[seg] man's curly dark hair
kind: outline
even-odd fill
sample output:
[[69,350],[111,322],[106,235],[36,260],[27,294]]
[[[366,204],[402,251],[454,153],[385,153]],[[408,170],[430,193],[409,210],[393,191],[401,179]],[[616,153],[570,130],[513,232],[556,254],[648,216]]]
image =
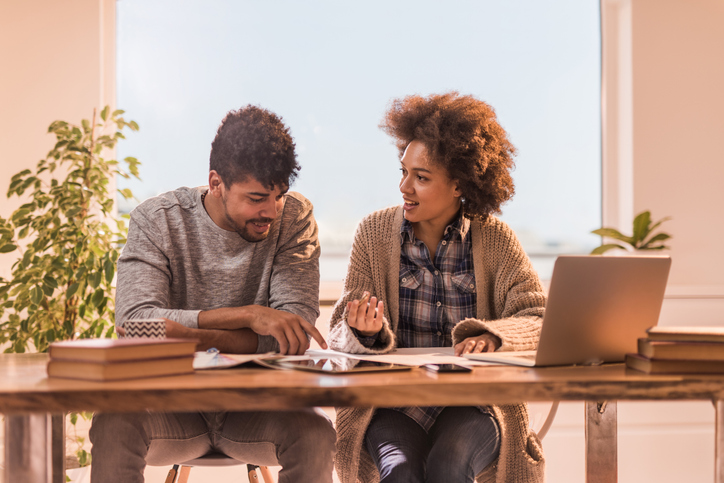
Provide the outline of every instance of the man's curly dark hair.
[[505,131],[497,121],[494,109],[486,103],[468,95],[460,95],[457,91],[425,97],[413,95],[393,100],[379,127],[395,139],[401,158],[408,144],[414,140],[421,141],[426,147],[430,159],[446,169],[451,178],[457,180],[464,199],[464,215],[470,218],[484,218],[491,214],[502,212],[500,206],[514,195],[514,186],[511,171],[514,167],[513,158],[517,151],[510,142]]
[[221,122],[211,148],[210,161],[210,169],[217,172],[227,188],[236,182],[244,182],[250,175],[271,190],[275,187],[289,187],[297,176],[300,167],[296,159],[295,144],[288,128],[284,124],[281,118],[272,112],[257,106],[248,105],[240,109],[230,111]]

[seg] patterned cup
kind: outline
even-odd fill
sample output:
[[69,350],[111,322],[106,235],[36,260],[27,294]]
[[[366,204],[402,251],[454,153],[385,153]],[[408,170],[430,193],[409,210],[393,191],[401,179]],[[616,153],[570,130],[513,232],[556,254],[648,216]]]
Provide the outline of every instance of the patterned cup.
[[126,320],[123,325],[125,332],[125,338],[151,338],[162,339],[166,338],[166,330],[165,321],[162,319],[143,319],[141,320]]

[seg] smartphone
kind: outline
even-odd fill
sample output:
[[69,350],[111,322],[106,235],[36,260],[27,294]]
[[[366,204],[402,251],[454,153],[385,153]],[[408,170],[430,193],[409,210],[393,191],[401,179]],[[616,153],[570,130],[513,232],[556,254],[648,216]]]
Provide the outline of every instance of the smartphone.
[[427,370],[433,372],[439,373],[462,372],[469,372],[472,370],[470,367],[454,364],[426,364],[421,367]]

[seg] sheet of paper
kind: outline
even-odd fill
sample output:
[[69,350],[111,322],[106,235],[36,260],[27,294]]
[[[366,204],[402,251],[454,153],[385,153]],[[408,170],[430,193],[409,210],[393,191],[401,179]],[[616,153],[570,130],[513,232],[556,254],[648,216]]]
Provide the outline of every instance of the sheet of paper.
[[312,350],[308,350],[305,354],[315,358],[320,357],[345,357],[360,360],[418,366],[426,364],[441,364],[450,363],[468,366],[475,366],[490,365],[492,364],[480,361],[474,361],[461,357],[455,356],[454,351],[452,347],[438,347],[436,348],[400,348],[386,354],[352,354],[340,352],[332,350],[324,350],[318,349]]
[[277,353],[271,352],[260,354],[230,354],[215,352],[195,352],[193,366],[195,370],[218,369],[233,367],[249,362],[278,355]]

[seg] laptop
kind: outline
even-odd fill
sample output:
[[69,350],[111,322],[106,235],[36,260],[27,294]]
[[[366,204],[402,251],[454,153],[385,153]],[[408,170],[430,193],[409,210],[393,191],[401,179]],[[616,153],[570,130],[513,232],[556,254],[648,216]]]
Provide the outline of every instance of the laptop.
[[623,362],[626,354],[637,352],[637,338],[646,337],[646,329],[656,325],[659,317],[671,263],[670,256],[572,256],[564,255],[557,258],[554,267],[537,351],[499,352],[463,355],[468,359],[533,367],[565,365],[593,365],[608,362]]

